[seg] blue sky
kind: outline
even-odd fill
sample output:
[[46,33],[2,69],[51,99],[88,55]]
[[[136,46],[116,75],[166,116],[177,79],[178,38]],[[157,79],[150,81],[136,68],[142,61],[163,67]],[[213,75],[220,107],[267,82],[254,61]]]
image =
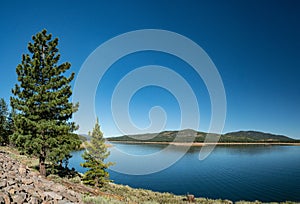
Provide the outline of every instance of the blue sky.
[[[1,1],[0,6],[1,45],[0,50],[0,97],[4,97],[8,103],[12,88],[16,82],[15,68],[21,61],[21,54],[27,52],[27,43],[31,40],[31,36],[45,28],[60,39],[59,47],[62,58],[61,62],[68,61],[73,65],[70,71],[77,73],[88,55],[101,44],[111,38],[126,32],[141,29],[162,29],[176,32],[189,38],[202,47],[214,62],[222,78],[226,92],[227,104],[227,114],[224,132],[240,130],[256,130],[286,135],[296,138],[300,138],[300,23],[300,2],[296,0],[269,1],[265,0],[243,1],[234,0],[224,1],[163,1],[158,1]],[[201,117],[199,130],[205,131],[209,128],[210,116],[210,103],[209,96],[201,78],[197,77],[185,63],[176,58],[163,53],[151,52],[142,52],[127,56],[114,64],[105,75],[98,88],[96,96],[96,112],[99,117],[105,136],[117,134],[110,111],[110,99],[113,89],[121,78],[136,67],[154,64],[170,67],[184,77],[191,84],[199,102]],[[130,111],[133,122],[143,128],[149,125],[148,111],[154,106],[163,106],[168,117],[165,129],[178,129],[180,122],[180,112],[178,104],[172,94],[160,87],[148,87],[141,90],[134,95],[130,103]]]

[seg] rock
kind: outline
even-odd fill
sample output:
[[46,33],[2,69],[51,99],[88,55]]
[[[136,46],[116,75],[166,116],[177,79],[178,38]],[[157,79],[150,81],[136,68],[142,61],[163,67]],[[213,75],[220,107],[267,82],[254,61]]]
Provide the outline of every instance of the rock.
[[6,193],[4,193],[0,192],[0,200],[4,200],[4,203],[6,204],[10,204],[11,202],[9,195]]
[[54,199],[57,200],[61,200],[62,198],[62,196],[57,194],[54,192],[44,192],[45,197],[46,196],[49,196]]
[[61,195],[68,200],[72,202],[78,202],[78,199],[76,197],[72,196],[66,192],[63,192]]
[[12,189],[8,190],[9,194],[13,195],[14,193],[15,195],[15,191],[16,192],[14,188],[10,188]]
[[16,183],[21,183],[22,179],[23,178],[19,175],[16,175],[15,179]]
[[60,184],[55,183],[41,176],[36,172],[32,171],[24,165],[17,161],[11,158],[6,154],[0,152],[0,203],[25,203],[38,204],[45,203],[54,204],[58,203],[62,204],[73,203],[82,203],[82,198],[81,194],[71,190],[69,190],[64,186]]
[[20,173],[18,174],[22,176],[26,175],[26,166],[22,164],[19,166],[18,172]]
[[43,182],[42,184],[45,190],[50,191],[54,188],[55,188],[55,186],[54,182],[50,181],[46,181],[48,182]]
[[30,179],[25,178],[23,180],[22,178],[22,183],[26,185],[29,185],[33,183],[33,180],[29,178]]
[[37,194],[36,190],[33,185],[29,185],[29,186],[24,185],[22,186],[21,187],[20,191],[28,194],[32,196],[34,196],[39,197],[38,192]]
[[42,200],[46,199],[45,198],[45,196],[43,192],[44,191],[42,191],[38,189],[37,192],[37,193]]
[[6,172],[2,172],[1,178],[3,179],[7,179],[7,173]]
[[5,202],[4,197],[0,196],[0,202],[1,204],[4,203],[5,204]]
[[64,186],[60,185],[56,185],[52,190],[56,192],[62,192],[66,190],[66,188]]
[[195,199],[194,195],[190,194],[188,194],[187,197],[187,201],[190,202],[194,202],[195,200]]
[[53,204],[49,201],[43,201],[42,204]]
[[17,177],[17,172],[13,171],[10,171],[9,174],[10,177],[15,179],[16,175]]
[[30,199],[28,201],[29,204],[37,204],[42,203],[42,200],[39,198],[35,196],[34,196],[30,197]]
[[64,200],[60,200],[59,199],[58,204],[72,204],[74,203]]
[[5,179],[1,181],[0,182],[0,189],[5,188],[7,185],[7,180]]
[[24,193],[19,193],[21,194],[17,194],[13,196],[12,195],[12,199],[14,203],[24,203],[24,202],[26,199],[26,194]]
[[11,178],[12,179],[8,180],[8,185],[11,186],[17,183],[16,182],[15,180]]

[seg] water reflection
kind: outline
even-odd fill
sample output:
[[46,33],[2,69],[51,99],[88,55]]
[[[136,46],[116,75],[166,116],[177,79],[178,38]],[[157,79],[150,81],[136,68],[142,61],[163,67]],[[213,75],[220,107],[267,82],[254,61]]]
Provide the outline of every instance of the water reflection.
[[[250,145],[218,145],[214,150],[214,152],[226,152],[229,154],[261,154],[268,153],[276,151],[288,151],[287,146],[281,145],[268,145],[252,144]],[[129,144],[113,142],[112,145],[116,145],[118,149],[125,152],[125,153],[139,155],[144,155],[156,153],[167,147],[169,145],[163,144]],[[185,147],[178,145],[170,145],[170,150],[173,151],[178,151],[180,152],[185,151]],[[191,146],[188,151],[187,153],[199,153],[202,147],[200,146]]]

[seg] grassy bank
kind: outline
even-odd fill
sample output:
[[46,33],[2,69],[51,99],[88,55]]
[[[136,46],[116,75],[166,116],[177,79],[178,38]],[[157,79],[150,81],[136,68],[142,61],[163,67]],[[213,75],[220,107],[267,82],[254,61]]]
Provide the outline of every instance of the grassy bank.
[[[127,186],[111,183],[106,184],[103,188],[95,188],[86,186],[81,183],[81,174],[72,172],[73,173],[61,175],[50,175],[47,177],[48,179],[58,183],[63,184],[66,188],[71,189],[84,195],[83,203],[93,204],[91,203],[116,204],[121,204],[125,203],[132,204],[137,204],[141,203],[152,204],[168,203],[173,204],[183,204],[188,203],[186,196],[180,196],[169,193],[165,193],[155,192],[149,190],[132,188]],[[3,151],[9,153],[10,157],[14,158],[27,166],[33,170],[35,170],[38,165],[38,159],[33,157],[31,158],[20,154],[17,150],[7,147],[0,147],[0,151]],[[195,198],[194,203],[213,204],[211,203],[222,204],[229,204],[234,202],[227,200],[216,200],[205,198]],[[259,204],[262,203],[258,201],[254,202],[239,201],[238,204],[250,204],[254,203]],[[282,202],[285,203],[294,203],[292,202]]]

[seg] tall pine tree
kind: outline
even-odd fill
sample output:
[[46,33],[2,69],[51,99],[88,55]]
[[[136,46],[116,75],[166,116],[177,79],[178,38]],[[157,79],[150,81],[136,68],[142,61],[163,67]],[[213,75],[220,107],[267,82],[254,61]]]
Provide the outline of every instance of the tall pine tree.
[[16,70],[19,82],[12,91],[14,95],[11,99],[11,104],[13,108],[17,113],[14,117],[14,133],[11,138],[15,145],[23,152],[30,155],[36,155],[39,159],[39,167],[41,175],[46,176],[46,161],[51,161],[52,163],[59,162],[63,157],[67,157],[73,147],[73,143],[80,144],[79,138],[74,138],[71,134],[76,128],[75,122],[70,122],[72,115],[78,108],[78,104],[72,104],[69,100],[72,94],[70,83],[74,77],[74,72],[68,77],[64,76],[65,72],[72,66],[68,62],[58,65],[60,55],[57,48],[58,42],[58,38],[52,39],[52,34],[47,34],[47,30],[43,30],[32,37],[33,42],[28,43],[29,54],[23,54],[22,59],[22,63],[17,66]]
[[84,152],[82,156],[86,163],[82,163],[81,166],[82,166],[90,169],[84,174],[83,179],[83,183],[90,185],[93,185],[97,187],[102,187],[105,183],[109,181],[109,175],[107,171],[106,170],[108,167],[112,165],[112,163],[105,163],[104,160],[108,157],[110,153],[107,150],[106,143],[105,145],[105,140],[103,137],[103,133],[101,132],[99,122],[97,118],[97,121],[92,132],[91,137],[91,141],[87,143],[86,147],[86,151]]

